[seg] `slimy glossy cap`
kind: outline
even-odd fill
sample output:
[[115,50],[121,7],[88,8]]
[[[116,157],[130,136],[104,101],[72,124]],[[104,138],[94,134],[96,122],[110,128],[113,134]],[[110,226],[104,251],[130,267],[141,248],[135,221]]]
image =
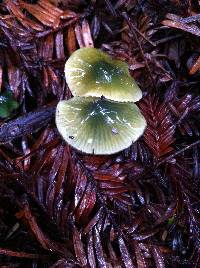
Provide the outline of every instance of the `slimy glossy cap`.
[[92,153],[100,155],[105,154],[112,154],[120,151],[128,147],[142,135],[146,126],[146,122],[135,103],[120,103],[97,98],[87,97],[89,98],[74,97],[73,99],[60,101],[57,106],[56,115],[56,124],[59,131],[62,136],[70,145],[79,150],[86,153],[92,154]]
[[74,96],[95,97],[99,97],[103,96],[108,99],[121,102],[135,102],[142,98],[142,93],[140,89],[133,78],[129,74],[128,66],[126,63],[119,60],[114,60],[107,54],[98,49],[92,48],[82,48],[75,51],[70,57],[67,61],[65,67],[65,72],[66,80],[71,91]]

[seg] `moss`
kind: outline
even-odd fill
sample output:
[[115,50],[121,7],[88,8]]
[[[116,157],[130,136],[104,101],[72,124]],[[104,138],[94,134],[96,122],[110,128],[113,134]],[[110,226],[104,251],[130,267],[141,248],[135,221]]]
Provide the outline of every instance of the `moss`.
[[4,93],[0,93],[0,116],[1,118],[5,118],[9,117],[14,110],[18,108],[19,104],[18,103],[13,97],[11,92],[2,92]]

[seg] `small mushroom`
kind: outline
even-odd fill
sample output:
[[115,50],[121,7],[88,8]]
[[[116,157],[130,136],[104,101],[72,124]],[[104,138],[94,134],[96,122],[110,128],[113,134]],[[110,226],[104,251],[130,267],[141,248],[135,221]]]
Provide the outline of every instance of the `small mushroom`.
[[75,148],[85,153],[102,155],[103,154],[112,154],[120,151],[128,147],[142,135],[146,126],[146,122],[138,107],[133,103],[124,103],[111,101],[104,99],[90,97],[86,98],[78,97],[71,98],[73,99],[60,101],[57,106],[56,113],[56,124],[59,131],[65,141],[66,141]]
[[90,96],[95,97],[99,97],[103,96],[108,99],[121,102],[135,102],[142,98],[142,93],[140,89],[134,80],[129,73],[128,66],[126,63],[119,60],[112,59],[109,55],[96,48],[82,48],[77,50],[72,54],[68,60],[65,65],[65,72],[66,80],[71,91],[74,96],[82,96],[86,97]]

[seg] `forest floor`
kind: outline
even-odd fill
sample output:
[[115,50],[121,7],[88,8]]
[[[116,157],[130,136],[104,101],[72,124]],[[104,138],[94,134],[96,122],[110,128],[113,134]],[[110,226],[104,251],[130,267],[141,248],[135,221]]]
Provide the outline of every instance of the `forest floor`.
[[[34,1],[9,0],[0,2],[0,86],[1,92],[11,91],[19,106],[9,117],[0,119],[0,267],[60,268],[64,267],[107,268],[162,268],[181,267],[196,268],[200,267],[200,98],[200,2],[196,0],[79,0],[52,1],[44,0]],[[86,46],[99,48],[111,55],[128,63],[130,72],[142,90],[143,96],[138,105],[146,119],[148,125],[143,136],[129,148],[115,155],[103,156],[86,155],[75,150],[64,142],[56,129],[54,117],[57,101],[72,97],[64,78],[64,65],[69,56],[77,49]]]

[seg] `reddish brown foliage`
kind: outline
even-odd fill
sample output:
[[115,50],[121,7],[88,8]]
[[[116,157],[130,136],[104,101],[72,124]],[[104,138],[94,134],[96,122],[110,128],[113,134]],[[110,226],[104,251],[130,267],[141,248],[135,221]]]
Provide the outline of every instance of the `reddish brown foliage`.
[[175,127],[172,122],[171,115],[167,103],[163,102],[163,103],[156,97],[153,95],[149,95],[143,99],[140,104],[140,107],[144,115],[147,120],[147,127],[144,134],[144,138],[145,142],[148,146],[156,158],[160,158],[172,151],[174,149],[170,146],[174,141],[174,133]]
[[[40,0],[36,1],[8,0],[0,3],[0,91],[11,90],[21,106],[8,120],[1,120],[0,135],[0,267],[81,267],[88,268],[125,267],[129,268],[199,267],[200,263],[200,216],[199,212],[200,184],[199,122],[200,117],[199,76],[199,17],[200,7],[197,1],[149,1],[121,0],[89,1],[79,0],[56,1]],[[64,78],[64,62],[77,48],[85,46],[94,46],[102,49],[114,57],[124,60],[129,64],[130,73],[137,81],[143,92],[143,98],[138,105],[146,118],[148,125],[144,135],[128,149],[115,155],[107,156],[85,155],[69,147],[61,138],[56,129],[54,121],[55,106],[60,99],[70,98],[71,94]]]

